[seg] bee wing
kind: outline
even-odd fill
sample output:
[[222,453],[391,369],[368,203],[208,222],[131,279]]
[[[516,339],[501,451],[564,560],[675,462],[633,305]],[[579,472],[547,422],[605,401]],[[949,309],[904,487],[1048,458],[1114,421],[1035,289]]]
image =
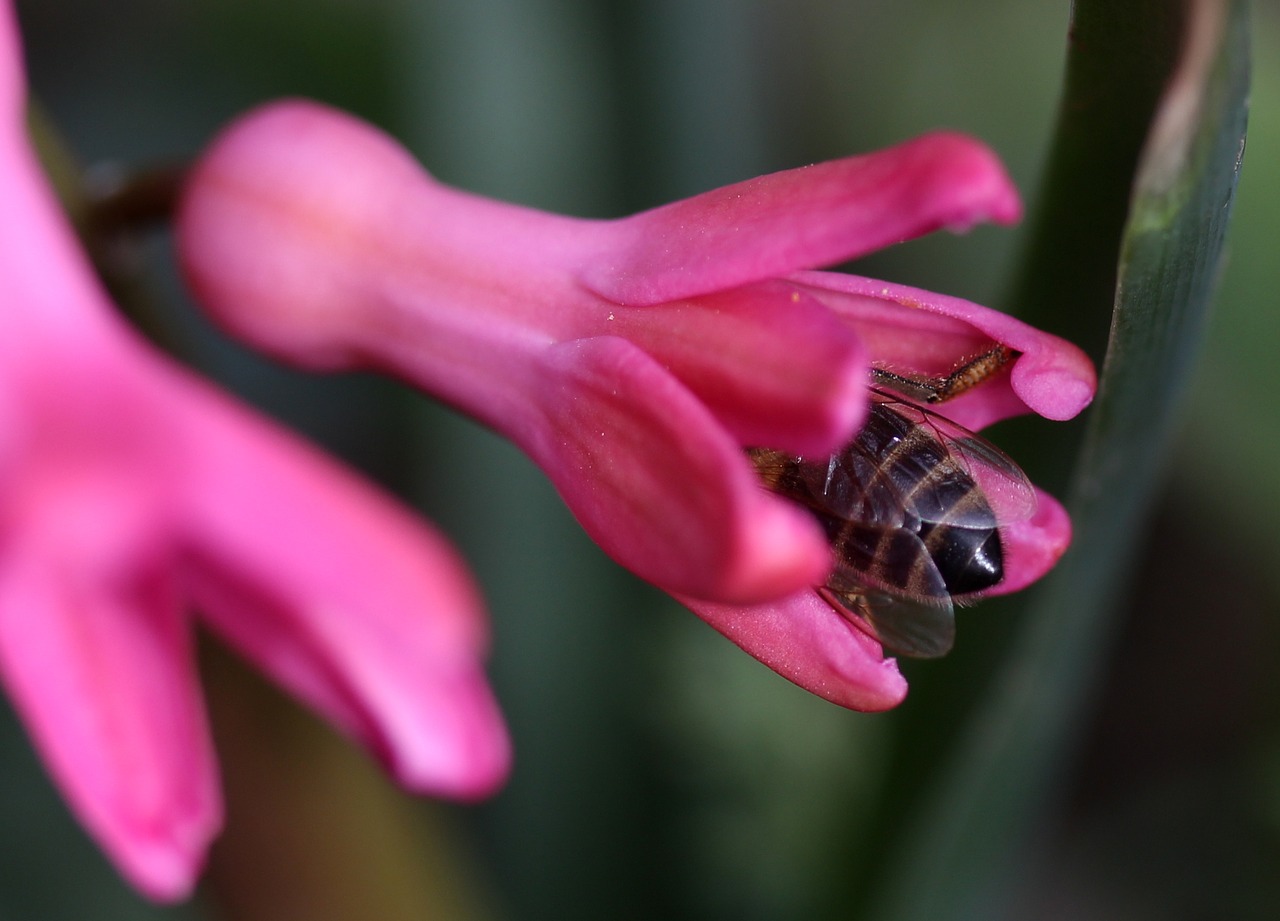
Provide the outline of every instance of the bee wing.
[[938,604],[928,604],[887,593],[857,587],[849,589],[826,586],[818,589],[819,594],[835,609],[879,642],[888,653],[913,658],[936,658],[944,656],[952,649],[955,636],[954,609],[949,597]]
[[[915,423],[928,428],[945,449],[949,458],[978,485],[997,526],[1026,520],[1033,516],[1037,507],[1036,493],[1030,481],[1016,463],[991,442],[941,415],[873,389],[873,400],[891,405],[894,411]],[[959,527],[989,528],[993,524],[983,508],[971,505],[968,519],[966,519],[966,506],[962,505],[943,521],[930,517],[928,510],[917,510],[923,520],[933,520]]]
[[949,603],[950,595],[944,579],[921,536],[914,531],[903,528],[883,529],[846,522],[831,541],[839,563],[826,584],[835,590],[851,593],[871,591],[915,600],[934,605]]
[[875,460],[853,444],[838,453],[819,460],[808,460],[771,449],[750,448],[747,453],[765,487],[810,509],[830,528],[845,520],[882,528],[901,527],[906,521],[903,492],[889,480],[877,477]]
[[967,438],[947,441],[953,456],[960,461],[978,484],[992,509],[999,525],[1028,520],[1034,515],[1038,503],[1034,488],[1024,472],[995,445],[969,432]]

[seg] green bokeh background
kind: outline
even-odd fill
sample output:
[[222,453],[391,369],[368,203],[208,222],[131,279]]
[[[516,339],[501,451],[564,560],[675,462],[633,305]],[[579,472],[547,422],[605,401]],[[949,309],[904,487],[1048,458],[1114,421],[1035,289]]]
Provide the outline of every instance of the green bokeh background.
[[[154,909],[125,889],[63,809],[10,714],[0,725],[0,919],[266,918],[767,919],[855,916],[847,885],[872,843],[860,838],[909,722],[915,747],[950,744],[954,720],[923,728],[905,712],[874,716],[844,712],[797,689],[730,646],[683,609],[615,567],[583,536],[539,472],[504,442],[394,384],[367,376],[301,376],[257,359],[210,329],[183,299],[163,234],[142,240],[137,255],[164,305],[165,333],[203,370],[405,494],[459,543],[484,584],[494,623],[493,675],[516,741],[516,773],[493,802],[469,809],[408,799],[373,778],[365,762],[211,650],[207,669],[233,824],[215,853],[210,887],[190,906]],[[423,0],[200,0],[180,5],[156,0],[25,0],[19,4],[34,91],[83,161],[142,163],[189,157],[231,116],[263,100],[300,93],[351,109],[400,136],[441,180],[492,196],[577,215],[618,215],[770,170],[880,147],[938,126],[978,134],[1002,155],[1019,187],[1033,200],[1057,111],[1069,11],[1067,3],[922,0]],[[1276,616],[1280,611],[1280,434],[1276,247],[1280,231],[1280,8],[1256,4],[1251,135],[1217,312],[1175,453],[1151,476],[1167,482],[1113,647],[1096,651],[1105,671],[1090,726],[1008,899],[1010,918],[1274,918],[1280,901],[1280,700]],[[963,237],[939,235],[865,259],[858,271],[1004,306],[1024,230],[980,228]],[[1006,608],[963,611],[959,642],[976,644]],[[1014,427],[1014,437],[1035,440],[1034,421]],[[327,894],[304,912],[303,889]]]

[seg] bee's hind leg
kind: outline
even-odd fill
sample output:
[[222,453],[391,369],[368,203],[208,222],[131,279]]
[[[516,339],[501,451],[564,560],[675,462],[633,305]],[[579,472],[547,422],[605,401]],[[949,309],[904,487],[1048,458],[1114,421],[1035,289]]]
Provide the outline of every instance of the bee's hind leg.
[[918,401],[929,403],[942,403],[959,395],[980,384],[1019,354],[1007,346],[997,343],[991,349],[965,359],[947,374],[937,377],[915,377],[880,368],[872,368],[872,374],[875,384],[895,391]]

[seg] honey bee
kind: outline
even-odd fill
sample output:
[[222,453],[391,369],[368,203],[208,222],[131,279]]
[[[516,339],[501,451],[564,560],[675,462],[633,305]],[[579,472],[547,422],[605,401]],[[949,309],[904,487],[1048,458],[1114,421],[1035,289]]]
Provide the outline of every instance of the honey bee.
[[[829,603],[894,654],[920,658],[936,658],[949,652],[954,642],[954,605],[1000,583],[1005,572],[1001,526],[1029,518],[1036,509],[1036,495],[1026,476],[1010,458],[983,438],[886,388],[941,403],[987,375],[966,374],[972,361],[940,382],[917,381],[885,372],[875,372],[867,420],[854,439],[839,452],[821,460],[808,460],[765,448],[747,451],[766,488],[809,509],[824,529],[838,560],[831,576],[817,591]],[[963,382],[957,387],[945,384],[952,379]]]

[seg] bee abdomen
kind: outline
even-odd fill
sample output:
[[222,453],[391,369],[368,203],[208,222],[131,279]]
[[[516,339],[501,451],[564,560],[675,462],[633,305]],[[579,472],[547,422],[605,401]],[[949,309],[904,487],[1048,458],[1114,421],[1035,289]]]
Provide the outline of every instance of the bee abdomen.
[[964,595],[993,587],[1003,579],[1003,552],[995,514],[975,479],[959,464],[925,426],[915,426],[887,406],[874,405],[871,417],[873,421],[856,440],[864,450],[878,452],[881,466],[878,475],[901,491],[903,507],[908,513],[902,524],[916,532],[949,595]]
[[997,530],[955,527],[949,525],[924,523],[919,533],[950,595],[966,595],[994,587],[1003,579],[1003,547]]

